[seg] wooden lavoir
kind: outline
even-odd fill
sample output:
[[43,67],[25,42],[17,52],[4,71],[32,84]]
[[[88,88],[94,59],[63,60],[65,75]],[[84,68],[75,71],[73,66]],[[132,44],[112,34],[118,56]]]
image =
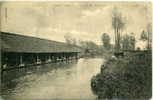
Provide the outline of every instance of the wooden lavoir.
[[78,59],[78,53],[82,51],[81,50],[79,47],[72,45],[68,45],[64,43],[55,41],[38,38],[27,36],[19,35],[11,33],[1,32],[0,37],[1,35],[1,71],[3,71],[10,70],[18,68],[23,68],[34,65],[38,65],[48,63],[53,63],[71,60],[74,59]]

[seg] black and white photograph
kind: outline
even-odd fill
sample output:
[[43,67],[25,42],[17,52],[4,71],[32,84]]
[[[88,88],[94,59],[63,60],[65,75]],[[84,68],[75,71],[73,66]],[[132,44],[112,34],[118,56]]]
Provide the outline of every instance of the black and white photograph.
[[45,1],[44,2],[38,1],[0,1],[0,81],[0,100],[150,100],[152,97],[152,2],[148,1],[108,1],[79,1]]

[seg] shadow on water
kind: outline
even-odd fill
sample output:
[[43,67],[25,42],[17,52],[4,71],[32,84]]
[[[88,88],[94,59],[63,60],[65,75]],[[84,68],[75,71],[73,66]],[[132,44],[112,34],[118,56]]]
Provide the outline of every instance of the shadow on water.
[[77,60],[71,60],[73,61],[66,62],[52,63],[35,66],[32,66],[25,68],[11,70],[5,71],[3,73],[2,80],[3,78],[2,83],[2,89],[1,87],[2,91],[6,91],[4,90],[9,89],[15,88],[18,83],[19,82],[15,80],[18,79],[19,79],[29,75],[30,76],[31,74],[35,74],[41,76],[39,75],[47,74],[45,73],[52,71],[53,69],[55,73],[57,71],[55,70],[61,69],[65,69],[65,68],[67,69],[73,67],[72,65],[76,64],[77,62]]
[[52,100],[57,100],[66,99],[70,100],[74,99],[81,100],[91,100],[89,99],[95,100],[96,96],[92,93],[90,85],[90,83],[92,76],[97,74],[100,70],[100,66],[104,61],[104,59],[98,58],[91,58],[89,59],[83,58],[78,60],[74,60],[69,62],[54,63],[37,66],[35,66],[27,68],[15,70],[5,72],[3,76],[2,91],[2,95],[5,100],[27,100],[31,99],[38,100],[45,100],[43,99]]

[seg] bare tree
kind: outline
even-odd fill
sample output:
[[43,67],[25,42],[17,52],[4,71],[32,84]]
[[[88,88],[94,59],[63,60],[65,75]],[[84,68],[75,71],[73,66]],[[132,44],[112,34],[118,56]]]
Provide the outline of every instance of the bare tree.
[[125,21],[122,16],[122,14],[116,9],[118,8],[114,8],[113,12],[112,13],[112,26],[114,30],[115,36],[115,48],[118,52],[120,49],[120,48],[121,34],[122,32],[125,27]]

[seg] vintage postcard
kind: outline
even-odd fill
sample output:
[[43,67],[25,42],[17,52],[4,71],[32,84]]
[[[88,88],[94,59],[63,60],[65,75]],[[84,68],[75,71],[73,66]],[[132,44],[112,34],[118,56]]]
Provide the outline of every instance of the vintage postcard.
[[16,1],[12,2],[6,1],[8,2],[0,2],[0,50],[1,48],[0,57],[0,78],[1,82],[0,87],[0,100],[148,100],[152,98],[152,3],[150,2],[139,1],[135,2],[121,2],[117,1],[115,2],[111,1],[107,2],[101,1],[56,1],[36,2],[28,1],[18,2]]

